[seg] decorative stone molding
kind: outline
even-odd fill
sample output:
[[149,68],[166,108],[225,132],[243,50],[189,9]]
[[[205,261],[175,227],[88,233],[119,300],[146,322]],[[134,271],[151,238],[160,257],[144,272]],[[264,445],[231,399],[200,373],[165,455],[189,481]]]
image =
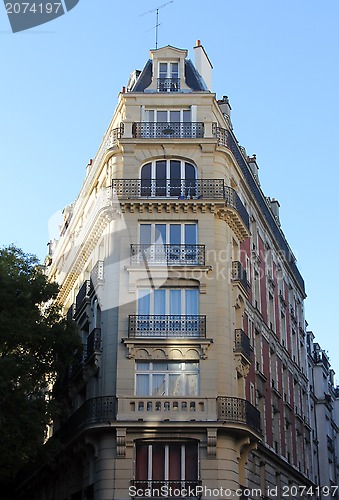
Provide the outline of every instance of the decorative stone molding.
[[172,360],[184,360],[191,359],[195,360],[202,359],[207,359],[207,351],[213,339],[176,339],[178,338],[170,339],[166,338],[162,339],[151,339],[122,339],[122,342],[126,345],[127,351],[127,358],[131,359],[144,360],[160,359],[165,360],[167,359]]
[[216,458],[217,444],[217,430],[215,429],[207,429],[207,454],[209,458]]
[[116,448],[117,458],[126,458],[126,432],[127,432],[126,428],[118,428],[116,432]]
[[236,369],[238,377],[238,378],[241,377],[246,378],[249,372],[250,366],[250,364],[244,364],[240,358],[240,356],[236,356],[237,358],[237,362]]

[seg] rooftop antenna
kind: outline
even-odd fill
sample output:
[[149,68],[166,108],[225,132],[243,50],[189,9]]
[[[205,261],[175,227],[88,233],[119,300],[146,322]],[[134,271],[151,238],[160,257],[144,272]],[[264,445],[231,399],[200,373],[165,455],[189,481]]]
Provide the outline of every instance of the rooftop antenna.
[[159,27],[161,23],[159,23],[159,10],[170,4],[174,2],[174,0],[171,0],[159,6],[140,15],[140,17],[150,13],[156,12],[156,16],[155,35],[155,40],[156,50],[158,47],[158,27]]

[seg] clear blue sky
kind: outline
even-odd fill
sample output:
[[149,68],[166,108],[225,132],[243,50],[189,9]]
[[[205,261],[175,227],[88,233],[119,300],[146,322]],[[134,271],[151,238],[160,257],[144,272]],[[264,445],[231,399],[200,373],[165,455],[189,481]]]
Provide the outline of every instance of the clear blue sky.
[[[307,284],[306,317],[321,346],[329,352],[331,362],[339,377],[338,331],[336,313],[338,309],[336,272],[339,241],[337,223],[338,183],[338,135],[339,97],[338,32],[339,0],[281,0],[175,0],[160,11],[159,46],[170,44],[191,51],[197,38],[201,40],[214,66],[213,87],[218,97],[229,95],[235,134],[250,155],[257,153],[261,183],[265,194],[280,200],[282,227],[298,259],[298,264]],[[46,245],[49,239],[48,222],[52,215],[76,198],[84,177],[87,160],[94,157],[115,107],[118,94],[133,69],[141,69],[154,45],[155,14],[139,15],[163,3],[167,0],[131,0],[127,2],[112,0],[80,0],[79,4],[67,14],[43,26],[12,35],[3,3],[0,4],[0,59],[1,222],[0,245],[15,244],[43,259],[47,251]]]

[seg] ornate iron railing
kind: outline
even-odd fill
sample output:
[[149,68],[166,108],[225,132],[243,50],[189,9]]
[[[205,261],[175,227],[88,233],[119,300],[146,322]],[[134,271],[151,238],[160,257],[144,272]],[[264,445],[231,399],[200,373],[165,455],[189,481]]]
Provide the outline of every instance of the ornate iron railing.
[[235,352],[243,354],[250,362],[251,359],[251,355],[252,351],[251,348],[250,340],[246,333],[241,329],[236,329],[235,332],[235,346],[234,350]]
[[204,122],[134,122],[132,128],[132,132],[133,138],[176,138],[204,138]]
[[232,270],[231,277],[233,282],[240,282],[244,288],[247,293],[249,293],[251,287],[249,282],[247,278],[247,274],[241,263],[238,261],[233,261],[232,264]]
[[118,127],[116,128],[111,130],[108,135],[106,142],[106,146],[108,150],[110,148],[117,144],[118,140],[122,138],[124,133],[124,125],[123,123]]
[[[131,480],[130,483],[138,494],[137,497],[132,495],[132,498],[138,498],[142,499],[150,498],[150,492],[151,494],[151,498],[155,499],[168,498],[201,498],[201,480],[188,480],[184,479],[172,480],[141,480],[137,479],[135,480]],[[178,497],[178,492],[182,492],[182,496]]]
[[261,431],[260,418],[260,412],[248,401],[244,399],[233,397],[225,397],[221,396],[217,398],[217,416],[218,420],[233,423],[238,423],[247,425],[259,432]]
[[93,290],[93,286],[92,285],[91,280],[86,280],[81,287],[76,297],[75,308],[74,316],[76,316],[82,308],[86,302],[87,299],[89,299],[91,294]]
[[69,439],[79,430],[90,426],[94,424],[115,421],[116,419],[116,400],[115,396],[103,396],[101,397],[93,398],[88,400],[73,414],[62,424],[59,432],[63,441]]
[[239,214],[247,228],[249,228],[249,216],[247,211],[236,192],[233,188],[224,185],[224,179],[166,179],[162,180],[152,179],[112,179],[112,186],[114,193],[120,198],[132,199],[147,198],[165,198],[190,199],[221,199],[225,200],[227,205],[235,209]]
[[129,315],[129,325],[128,334],[129,338],[206,338],[206,315]]
[[160,92],[176,92],[180,90],[180,78],[164,78],[162,77],[157,79],[157,90]]
[[205,266],[205,245],[194,245],[156,244],[152,245],[140,244],[131,244],[131,264],[132,266],[144,264],[148,266],[159,265],[182,266]]
[[216,123],[214,123],[212,129],[213,136],[217,138],[218,142],[218,145],[221,145],[230,148],[229,132],[228,130],[220,127],[218,127]]

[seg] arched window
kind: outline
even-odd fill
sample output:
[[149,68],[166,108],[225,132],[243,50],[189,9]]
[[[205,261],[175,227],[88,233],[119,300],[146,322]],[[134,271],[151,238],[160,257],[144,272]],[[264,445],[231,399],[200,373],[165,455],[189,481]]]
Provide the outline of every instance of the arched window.
[[141,170],[141,196],[146,197],[165,197],[190,198],[196,196],[196,167],[191,163],[181,160],[162,160],[164,159],[146,163]]

